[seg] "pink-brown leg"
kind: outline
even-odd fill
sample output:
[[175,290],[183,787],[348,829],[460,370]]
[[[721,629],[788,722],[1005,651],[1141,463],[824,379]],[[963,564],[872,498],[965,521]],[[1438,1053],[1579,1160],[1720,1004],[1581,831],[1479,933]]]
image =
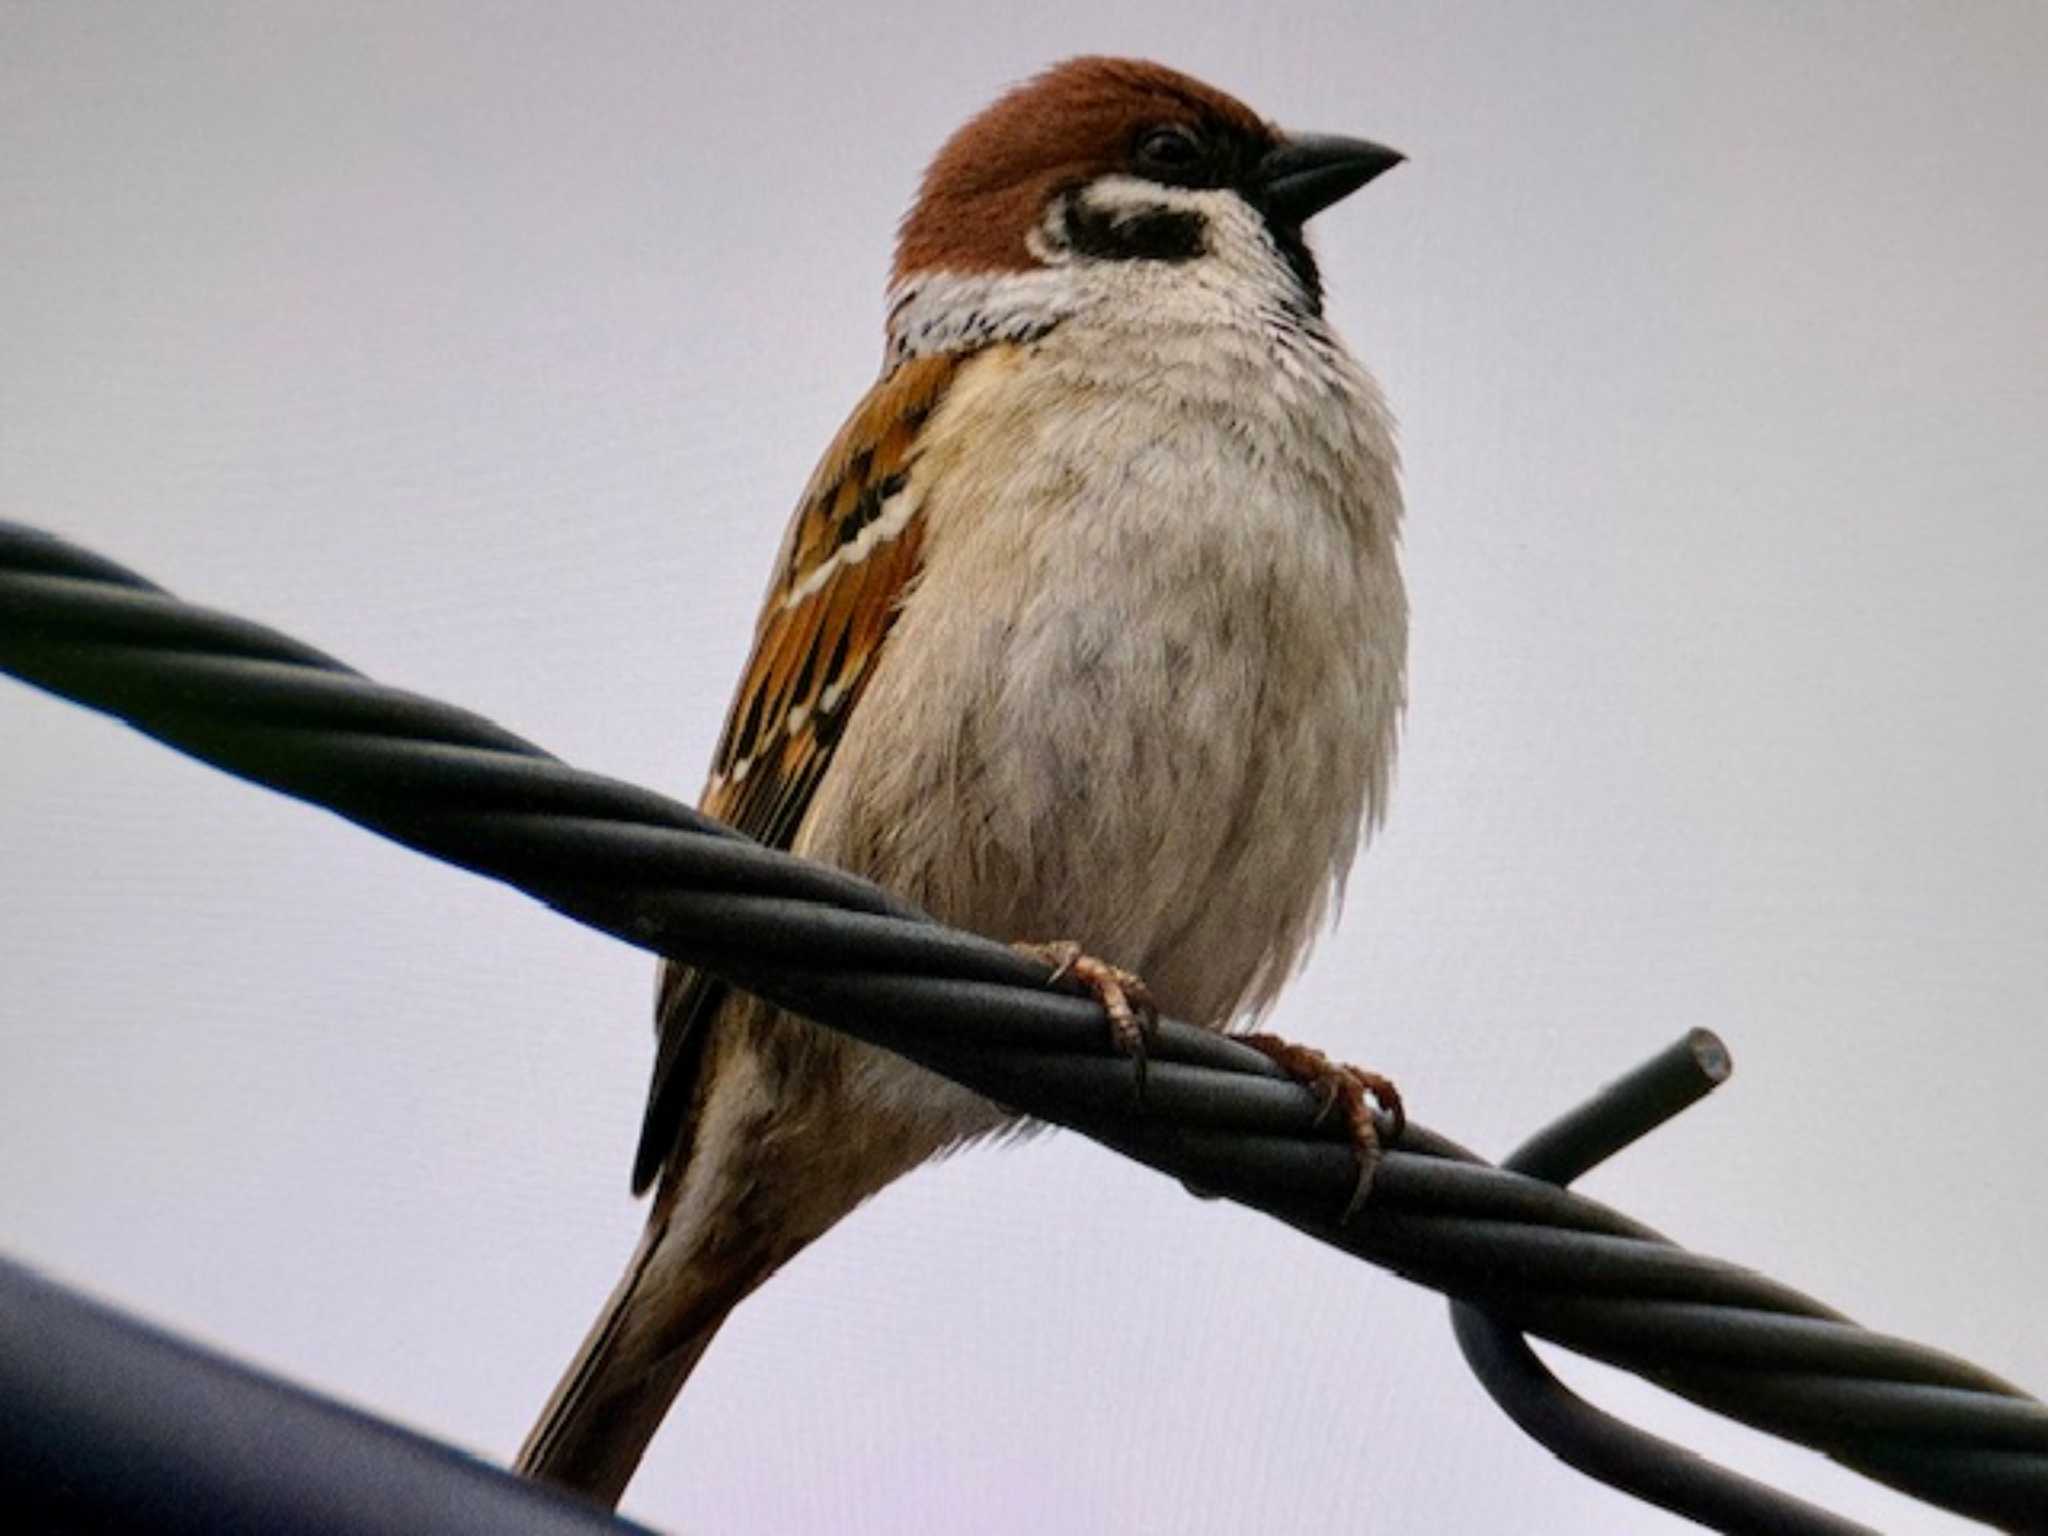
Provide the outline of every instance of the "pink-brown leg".
[[1358,1180],[1340,1219],[1348,1222],[1365,1203],[1386,1142],[1397,1141],[1406,1122],[1401,1097],[1395,1085],[1384,1076],[1330,1060],[1322,1051],[1269,1034],[1254,1033],[1235,1037],[1277,1064],[1289,1077],[1324,1096],[1318,1124],[1336,1107],[1343,1110],[1358,1165]]
[[1142,1094],[1147,1050],[1159,1015],[1148,988],[1139,976],[1084,952],[1078,943],[1068,940],[1037,943],[1017,942],[1012,948],[1051,967],[1050,986],[1070,977],[1100,1003],[1108,1019],[1112,1045],[1135,1063],[1139,1090]]

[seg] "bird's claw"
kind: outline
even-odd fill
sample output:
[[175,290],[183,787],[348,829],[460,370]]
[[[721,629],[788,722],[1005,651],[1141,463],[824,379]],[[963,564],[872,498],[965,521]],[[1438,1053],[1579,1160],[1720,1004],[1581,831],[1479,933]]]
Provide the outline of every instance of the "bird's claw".
[[1070,978],[1097,1000],[1106,1014],[1113,1048],[1133,1061],[1138,1095],[1142,1102],[1148,1055],[1156,1030],[1159,1013],[1148,988],[1140,976],[1084,952],[1072,939],[1037,943],[1019,942],[1012,948],[1053,968],[1047,985],[1055,985]]
[[1319,1126],[1335,1108],[1343,1109],[1358,1165],[1358,1178],[1339,1222],[1348,1222],[1366,1203],[1384,1148],[1399,1139],[1405,1126],[1405,1113],[1398,1089],[1383,1075],[1333,1061],[1321,1051],[1268,1034],[1249,1034],[1235,1038],[1264,1055],[1291,1078],[1324,1097],[1315,1121]]

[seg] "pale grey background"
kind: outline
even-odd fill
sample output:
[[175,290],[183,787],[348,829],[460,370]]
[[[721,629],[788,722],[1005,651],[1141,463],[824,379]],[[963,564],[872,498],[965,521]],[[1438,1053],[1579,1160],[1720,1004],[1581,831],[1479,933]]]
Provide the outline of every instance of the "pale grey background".
[[[192,596],[274,622],[387,679],[466,702],[583,764],[694,793],[787,505],[875,363],[888,236],[926,155],[1000,85],[1077,50],[1145,52],[1214,79],[1290,124],[1383,137],[1414,160],[1319,226],[1334,316],[1382,377],[1405,426],[1415,695],[1393,821],[1277,1026],[1397,1074],[1425,1121],[1495,1151],[1688,1025],[1724,1030],[1741,1064],[1733,1087],[1589,1184],[1676,1235],[2046,1389],[2042,955],[2048,936],[2048,733],[2043,732],[2048,196],[2039,116],[2048,22],[2041,6],[1241,6],[1093,1],[989,7],[8,5],[0,23],[0,514],[51,525]],[[502,892],[185,762],[109,723],[0,684],[0,1248],[240,1353],[498,1458],[509,1454],[618,1268],[640,1218],[624,1187],[647,1058],[648,961]],[[1430,1296],[1064,1137],[945,1163],[879,1198],[740,1311],[696,1379],[627,1506],[690,1531],[1597,1531],[1677,1528],[1555,1466],[1482,1401]],[[1599,1399],[1889,1530],[1960,1528],[1826,1466],[1575,1363]]]

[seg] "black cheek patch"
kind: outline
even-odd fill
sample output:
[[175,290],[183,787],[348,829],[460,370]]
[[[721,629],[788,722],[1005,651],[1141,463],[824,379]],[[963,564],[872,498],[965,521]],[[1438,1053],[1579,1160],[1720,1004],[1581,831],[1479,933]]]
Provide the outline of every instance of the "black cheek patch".
[[1196,211],[1162,208],[1114,213],[1090,206],[1077,195],[1067,197],[1062,223],[1068,244],[1076,254],[1094,259],[1178,262],[1199,258],[1206,252],[1206,220]]

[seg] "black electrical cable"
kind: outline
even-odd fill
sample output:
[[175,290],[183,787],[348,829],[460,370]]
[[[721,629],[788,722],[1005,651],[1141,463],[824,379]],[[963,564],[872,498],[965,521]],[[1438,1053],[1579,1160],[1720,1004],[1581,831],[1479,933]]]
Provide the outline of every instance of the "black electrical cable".
[[152,1532],[156,1536],[530,1536],[654,1536],[653,1532],[560,1491],[530,1483],[451,1448],[176,1338],[0,1259],[0,1510],[18,1533]]
[[[1454,1300],[1450,1307],[1455,1336],[1466,1361],[1488,1392],[1516,1424],[1573,1468],[1644,1500],[1734,1536],[1877,1536],[1871,1530],[1719,1466],[1584,1402],[1543,1365],[1520,1333],[1468,1303]],[[1727,1050],[1711,1032],[1695,1030],[1530,1139],[1503,1161],[1503,1167],[1564,1186],[1720,1086],[1732,1069]],[[1706,1337],[1711,1352],[1715,1329]]]
[[[942,1072],[1014,1108],[1076,1129],[1205,1191],[1257,1207],[1325,1241],[1480,1308],[1497,1321],[1630,1370],[1714,1410],[1794,1439],[1910,1494],[2013,1531],[2048,1531],[2048,1408],[1986,1372],[1908,1342],[1866,1332],[1805,1296],[1739,1267],[1684,1251],[1641,1224],[1543,1180],[1492,1167],[1417,1126],[1383,1159],[1367,1210],[1341,1222],[1355,1174],[1351,1153],[1316,1101],[1250,1048],[1181,1023],[1162,1021],[1140,1106],[1130,1063],[1110,1052],[1100,1011],[1087,999],[1046,989],[1043,970],[1005,946],[938,926],[864,880],[757,846],[670,798],[570,767],[474,714],[379,685],[276,631],[183,603],[125,569],[36,530],[0,522],[0,669],[105,713],[221,769],[325,807],[411,847],[515,886],[581,922],[693,965]],[[1677,1339],[1654,1320],[1688,1319]]]

